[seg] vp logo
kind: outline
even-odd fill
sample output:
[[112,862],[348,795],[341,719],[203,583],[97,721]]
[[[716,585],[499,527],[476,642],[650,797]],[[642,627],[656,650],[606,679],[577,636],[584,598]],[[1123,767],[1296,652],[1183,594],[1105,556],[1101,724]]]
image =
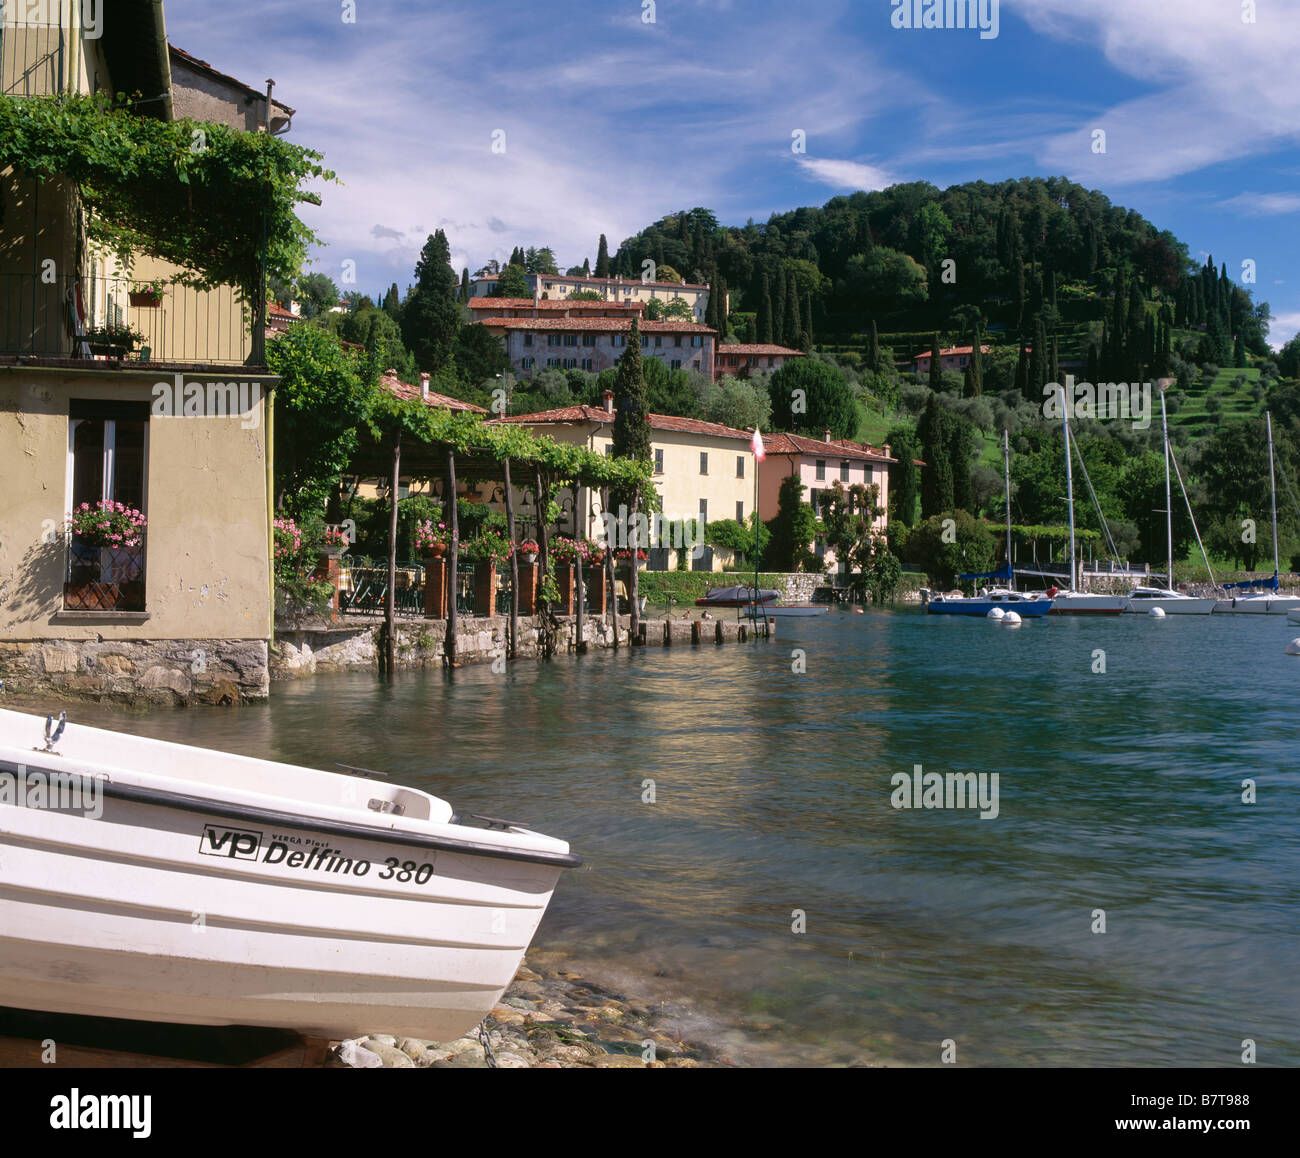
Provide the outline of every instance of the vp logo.
[[235,830],[208,825],[204,829],[200,840],[199,851],[203,855],[225,856],[237,859],[255,860],[261,847],[262,839],[262,832]]

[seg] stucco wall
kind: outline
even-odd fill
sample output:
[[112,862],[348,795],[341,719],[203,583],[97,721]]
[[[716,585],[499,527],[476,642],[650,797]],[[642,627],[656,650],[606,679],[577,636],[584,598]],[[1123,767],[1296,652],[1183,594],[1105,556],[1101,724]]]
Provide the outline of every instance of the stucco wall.
[[269,638],[272,612],[269,590],[264,396],[245,414],[194,417],[150,415],[146,446],[146,621],[114,622],[104,616],[62,612],[65,548],[53,528],[63,529],[70,501],[67,481],[69,409],[70,399],[154,401],[153,377],[103,373],[79,375],[20,367],[0,371],[0,592],[0,640],[71,639],[187,639],[264,640]]
[[[505,341],[506,352],[516,372],[529,376],[547,369],[549,360],[558,358],[560,370],[564,368],[564,359],[577,360],[574,368],[596,373],[615,367],[627,347],[613,344],[613,334],[597,332],[593,346],[582,346],[582,334],[574,331],[563,332],[578,339],[576,345],[549,345],[547,333],[534,331],[507,330]],[[681,369],[694,370],[712,376],[714,364],[714,340],[712,335],[703,335],[699,346],[691,345],[692,335],[650,334],[648,345],[642,348],[642,357],[657,357],[670,369],[674,360],[681,360]],[[525,368],[522,361],[526,358],[533,358],[533,366]],[[525,334],[532,334],[532,345],[525,345]],[[593,364],[588,368],[582,364],[588,358]],[[681,347],[675,344],[678,335],[682,341]],[[655,338],[661,339],[662,345],[655,346]],[[698,360],[700,364],[697,369],[693,363]]]

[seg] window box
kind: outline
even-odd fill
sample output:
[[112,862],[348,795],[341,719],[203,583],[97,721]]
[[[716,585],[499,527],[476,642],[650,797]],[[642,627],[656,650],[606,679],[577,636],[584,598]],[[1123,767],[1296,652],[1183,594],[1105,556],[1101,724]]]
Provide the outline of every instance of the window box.
[[64,611],[145,612],[145,544],[143,534],[138,547],[103,547],[88,543],[75,536],[70,536],[64,590]]

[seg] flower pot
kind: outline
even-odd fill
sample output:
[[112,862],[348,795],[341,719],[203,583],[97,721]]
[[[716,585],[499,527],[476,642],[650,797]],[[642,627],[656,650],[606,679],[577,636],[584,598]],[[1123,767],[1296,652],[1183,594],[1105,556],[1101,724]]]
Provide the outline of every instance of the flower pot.
[[99,342],[88,342],[92,354],[119,359],[125,359],[129,350],[128,346]]
[[161,292],[156,293],[146,290],[144,291],[130,291],[129,296],[130,305],[134,308],[158,309],[161,305],[163,296]]
[[440,559],[444,557],[447,551],[447,546],[443,543],[424,547],[424,557],[428,559]]
[[527,552],[522,555],[525,562],[531,565],[536,563],[539,557],[537,552]]

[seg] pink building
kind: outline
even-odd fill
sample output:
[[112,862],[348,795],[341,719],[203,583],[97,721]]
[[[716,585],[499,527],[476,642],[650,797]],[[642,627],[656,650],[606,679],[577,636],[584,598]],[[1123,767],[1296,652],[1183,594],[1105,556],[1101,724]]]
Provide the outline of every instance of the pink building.
[[[889,445],[878,448],[852,441],[832,439],[828,430],[821,440],[796,434],[776,433],[764,437],[766,459],[759,467],[759,510],[761,519],[767,522],[777,514],[781,483],[791,475],[799,477],[804,487],[804,499],[819,510],[818,492],[831,489],[837,480],[846,488],[856,484],[878,487],[878,506],[888,509],[889,467],[898,461],[891,457]],[[884,533],[888,517],[882,514],[873,525],[877,533]],[[823,556],[828,569],[835,564],[833,552],[823,552],[819,544],[818,553]]]
[[[963,372],[971,360],[974,346],[956,346],[940,349],[940,366],[942,371]],[[914,372],[918,374],[928,374],[930,368],[931,352],[927,351],[914,359]],[[993,347],[986,345],[981,345],[981,355],[987,355]]]
[[807,356],[803,351],[772,344],[719,344],[716,349],[714,376],[716,380],[726,375],[737,376],[746,371],[751,372],[756,370],[771,371],[779,369],[788,359]]
[[[615,366],[626,347],[634,312],[625,317],[563,317],[484,317],[481,324],[503,340],[508,358],[516,373],[526,377],[544,369],[577,369],[597,373]],[[671,369],[687,369],[713,376],[716,332],[708,327],[676,320],[640,322],[642,354],[659,358]],[[563,303],[574,307],[584,303]],[[606,303],[585,303],[589,307]]]

